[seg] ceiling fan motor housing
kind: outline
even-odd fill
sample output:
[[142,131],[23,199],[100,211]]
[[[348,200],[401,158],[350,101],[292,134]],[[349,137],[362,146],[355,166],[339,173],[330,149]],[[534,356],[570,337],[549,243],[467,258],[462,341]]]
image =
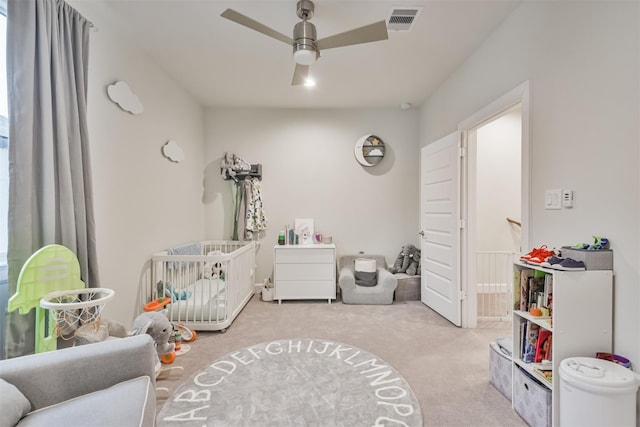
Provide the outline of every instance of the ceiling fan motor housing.
[[314,13],[314,5],[312,1],[308,0],[301,0],[297,2],[297,7],[296,11],[297,15],[300,19],[307,20],[312,18]]
[[313,24],[305,20],[304,20],[295,24],[293,38],[294,42],[293,49],[295,62],[304,65],[310,65],[315,61],[317,54],[316,41],[317,35],[315,27]]

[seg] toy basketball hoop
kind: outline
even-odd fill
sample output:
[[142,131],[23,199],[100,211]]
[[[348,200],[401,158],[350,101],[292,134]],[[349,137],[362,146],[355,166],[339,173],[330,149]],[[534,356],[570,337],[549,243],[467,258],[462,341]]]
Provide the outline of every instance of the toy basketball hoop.
[[76,332],[81,326],[92,324],[97,331],[100,325],[100,315],[107,302],[112,299],[115,293],[113,290],[106,288],[80,288],[82,289],[66,290],[49,293],[40,300],[40,306],[49,310],[50,314],[49,321],[53,324],[57,336],[66,340],[73,338]]

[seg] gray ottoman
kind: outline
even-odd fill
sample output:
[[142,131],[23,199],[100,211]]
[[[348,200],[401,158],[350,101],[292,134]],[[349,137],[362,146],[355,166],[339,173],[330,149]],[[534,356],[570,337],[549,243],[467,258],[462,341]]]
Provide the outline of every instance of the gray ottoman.
[[393,274],[397,279],[398,284],[394,296],[395,301],[421,301],[421,276],[417,275],[412,276],[402,273]]

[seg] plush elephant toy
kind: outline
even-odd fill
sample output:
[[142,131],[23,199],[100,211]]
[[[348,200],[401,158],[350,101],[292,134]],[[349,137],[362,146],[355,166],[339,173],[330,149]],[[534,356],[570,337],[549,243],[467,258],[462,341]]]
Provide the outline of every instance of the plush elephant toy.
[[[408,244],[403,247],[394,264],[391,270],[392,273],[405,273],[415,275],[418,270],[418,265],[420,258],[420,252],[413,244]],[[411,267],[412,274],[406,271]]]
[[173,332],[173,327],[171,323],[163,312],[143,312],[134,321],[129,335],[149,334],[153,339],[156,346],[156,350],[161,360],[163,355],[169,354],[173,352],[175,348],[175,344],[168,342]]
[[416,250],[413,254],[412,254],[410,263],[408,267],[407,266],[406,274],[411,275],[420,275],[420,269],[421,251],[417,249]]

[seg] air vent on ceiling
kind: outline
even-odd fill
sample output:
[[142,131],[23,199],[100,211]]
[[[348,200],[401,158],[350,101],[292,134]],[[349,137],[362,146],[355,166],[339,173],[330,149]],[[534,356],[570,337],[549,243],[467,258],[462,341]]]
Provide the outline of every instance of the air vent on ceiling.
[[387,21],[387,27],[389,31],[409,31],[412,27],[417,18],[422,11],[422,7],[396,7],[392,9]]

